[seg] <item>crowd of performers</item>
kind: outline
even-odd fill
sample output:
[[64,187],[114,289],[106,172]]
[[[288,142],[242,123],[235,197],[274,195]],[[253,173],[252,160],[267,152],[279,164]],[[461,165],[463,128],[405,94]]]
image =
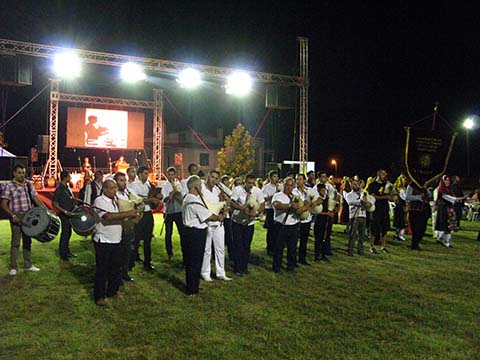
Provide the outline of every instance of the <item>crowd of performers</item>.
[[[272,259],[272,272],[295,272],[296,267],[310,265],[307,250],[307,243],[312,227],[314,238],[314,261],[329,261],[332,254],[331,235],[333,223],[345,223],[348,236],[348,256],[390,252],[387,246],[387,231],[391,228],[390,213],[393,206],[393,224],[396,240],[406,241],[406,227],[411,229],[411,249],[418,251],[430,216],[437,241],[447,247],[452,247],[452,233],[458,229],[462,203],[466,198],[461,191],[455,176],[453,185],[448,175],[442,177],[437,188],[433,191],[419,187],[402,175],[393,183],[387,180],[387,171],[380,169],[375,176],[365,181],[356,177],[344,178],[338,189],[325,171],[291,174],[280,180],[277,171],[270,171],[266,179],[256,179],[252,174],[233,179],[214,170],[206,174],[200,173],[197,164],[189,164],[189,177],[179,181],[175,167],[169,167],[166,172],[167,181],[155,187],[149,180],[149,169],[145,167],[129,167],[125,174],[121,172],[105,177],[101,170],[95,171],[91,180],[87,178],[78,199],[74,198],[70,188],[71,176],[66,170],[61,173],[61,182],[56,189],[53,199],[53,205],[61,220],[59,255],[64,262],[75,256],[70,250],[69,243],[72,232],[70,220],[79,202],[91,204],[96,213],[97,221],[92,237],[95,251],[96,265],[94,296],[97,305],[106,305],[105,297],[115,297],[124,282],[133,281],[128,272],[140,261],[146,271],[154,271],[151,247],[154,230],[153,210],[163,203],[164,220],[159,236],[165,231],[165,249],[170,261],[174,256],[172,242],[173,224],[175,223],[180,239],[182,259],[186,274],[186,294],[193,297],[199,293],[199,281],[213,282],[211,264],[213,256],[216,280],[231,281],[226,272],[225,249],[232,265],[234,275],[239,277],[249,274],[250,251],[256,224],[264,215],[266,252]],[[30,271],[40,271],[31,260],[31,239],[22,232],[19,218],[33,206],[45,207],[29,180],[25,179],[25,167],[17,165],[14,172],[14,179],[4,187],[1,196],[1,207],[10,217],[11,234],[10,275],[17,275],[20,241],[23,236],[23,258],[25,268]],[[137,204],[127,210],[122,209],[122,202]],[[286,267],[282,263],[286,247]],[[143,241],[143,260],[139,251]]]

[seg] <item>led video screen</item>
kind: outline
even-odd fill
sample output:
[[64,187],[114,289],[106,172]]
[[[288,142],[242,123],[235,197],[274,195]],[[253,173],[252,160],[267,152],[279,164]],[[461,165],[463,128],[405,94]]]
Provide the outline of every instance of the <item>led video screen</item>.
[[66,147],[79,148],[97,148],[120,149],[144,149],[144,113],[114,110],[68,107],[67,126]]

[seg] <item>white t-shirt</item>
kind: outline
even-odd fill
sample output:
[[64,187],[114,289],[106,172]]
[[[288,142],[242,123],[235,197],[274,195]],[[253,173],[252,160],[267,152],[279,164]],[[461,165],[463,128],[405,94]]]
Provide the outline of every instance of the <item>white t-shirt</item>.
[[[204,199],[210,203],[216,203],[220,202],[220,197],[219,197],[221,192],[219,188],[216,186],[214,186],[211,192],[206,185],[202,183],[202,194],[204,198]],[[209,227],[210,226],[219,226],[221,223],[217,221],[213,222],[208,222]]]
[[[299,219],[294,215],[295,209],[285,210],[279,210],[274,207],[274,221],[286,225],[294,225],[299,223]],[[278,201],[283,204],[290,204],[290,198],[283,192],[278,192],[273,196],[272,200],[272,204]],[[285,219],[287,213],[289,213],[287,218]]]
[[[268,183],[262,188],[262,192],[263,192],[265,198],[272,196],[277,192],[277,186],[270,183]],[[266,200],[265,203],[265,209],[273,209],[271,200]]]
[[188,227],[192,227],[200,229],[204,229],[208,226],[206,221],[212,214],[203,204],[199,196],[194,195],[189,193],[185,197],[183,203],[183,209],[182,214],[183,220],[183,224]]
[[[297,195],[300,196],[303,201],[307,201],[310,202],[312,201],[312,197],[314,196],[311,188],[304,187],[304,189],[302,193],[296,186],[292,192],[293,195]],[[311,212],[309,212],[309,216],[305,220],[301,220],[301,223],[307,223],[311,221],[312,221],[312,216]]]
[[[117,244],[121,242],[122,233],[122,229],[121,220],[116,221],[112,224],[106,224],[103,220],[96,224],[96,232],[94,237],[94,241],[101,243]],[[105,195],[101,195],[95,199],[94,204],[97,207],[106,211],[96,210],[99,217],[102,219],[106,212],[113,213],[119,213],[118,206],[114,201],[115,200],[109,198]]]
[[[235,187],[232,194],[231,199],[242,205],[245,204],[248,194],[243,185],[238,185],[240,186]],[[264,202],[264,196],[262,192],[258,187],[254,186],[251,190],[251,196],[253,196],[260,205]],[[240,214],[240,210],[235,209],[232,216],[232,221],[236,222],[234,218]],[[255,224],[255,218],[251,218],[253,219],[246,225],[251,226]]]
[[[148,194],[152,185],[150,184],[148,180],[144,183],[137,179],[137,180],[132,183],[127,184],[127,189],[132,193],[137,196],[144,199],[148,198]],[[151,206],[146,203],[145,202],[144,212],[148,212],[151,211]]]
[[[172,185],[168,180],[167,182],[163,184],[161,188],[161,192],[163,196],[163,201],[165,205],[164,209],[166,214],[170,214],[177,213],[182,211],[182,203],[177,202],[173,199],[169,202],[168,197],[170,194],[174,189]],[[181,184],[176,181],[174,182],[180,186],[181,188]]]

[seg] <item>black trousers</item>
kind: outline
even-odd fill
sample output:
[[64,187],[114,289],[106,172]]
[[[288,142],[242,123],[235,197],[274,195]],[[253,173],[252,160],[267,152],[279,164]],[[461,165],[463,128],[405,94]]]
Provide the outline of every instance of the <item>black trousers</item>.
[[311,222],[307,222],[309,223],[300,223],[299,234],[300,239],[299,243],[298,258],[300,262],[305,262],[306,260],[307,248],[308,239],[310,230]]
[[135,263],[135,232],[133,228],[123,228],[122,234],[121,247],[121,259],[122,257],[121,266],[121,276],[124,277],[128,276],[128,271],[134,267]]
[[[180,239],[182,245],[182,236],[184,225],[183,226],[182,212],[178,212],[176,213],[166,214],[164,219],[165,223],[165,228],[166,232],[165,237],[165,245],[168,256],[173,256],[172,238],[173,228],[173,223],[175,222]],[[183,246],[182,248],[182,254],[183,252]]]
[[287,271],[294,271],[296,265],[296,261],[297,253],[296,253],[299,234],[300,224],[290,225],[284,225],[277,223],[277,236],[275,242],[275,249],[273,262],[272,266],[272,270],[276,272],[280,272],[282,261],[284,248],[287,247]]
[[224,219],[225,237],[225,246],[227,247],[228,255],[230,261],[233,261],[233,249],[232,228],[232,222],[230,218],[226,218]]
[[71,237],[72,233],[72,228],[68,217],[64,214],[60,214],[59,216],[61,223],[61,232],[59,244],[59,254],[60,258],[65,259],[67,259],[70,252],[69,247],[69,241]]
[[329,216],[323,215],[318,215],[316,219],[314,226],[315,247],[315,258],[317,259],[321,256],[325,256],[331,253],[331,244],[330,240],[331,232],[333,224],[333,220]]
[[135,249],[136,257],[138,257],[138,250],[140,246],[140,241],[143,240],[144,242],[144,265],[150,265],[151,261],[151,247],[152,235],[154,224],[153,214],[150,210],[149,212],[144,212],[142,218],[139,223],[135,225]]
[[186,295],[197,294],[199,291],[199,285],[202,265],[206,241],[207,229],[198,229],[185,226],[184,229],[184,259],[186,271]]
[[246,273],[248,270],[248,264],[250,256],[250,249],[253,237],[254,229],[254,225],[250,226],[246,225],[242,225],[232,221],[232,227],[234,255],[234,273]]
[[272,209],[265,209],[265,216],[266,214],[265,223],[267,231],[266,239],[267,247],[266,247],[268,256],[269,255],[273,255],[273,254],[275,250],[275,242],[276,236],[275,231],[276,229],[274,219],[274,210]]
[[457,221],[457,225],[460,229],[460,223],[462,219],[463,213],[463,207],[464,207],[463,203],[455,203],[454,206],[454,210],[456,217]]
[[94,242],[96,265],[94,288],[94,296],[95,300],[102,298],[115,296],[114,295],[118,292],[121,281],[120,266],[121,268],[121,248],[120,244],[111,244]]
[[414,249],[418,248],[419,244],[423,237],[425,233],[428,219],[426,210],[420,211],[414,211],[410,210],[408,214],[409,218],[409,222],[411,227],[412,233],[412,237],[411,248]]

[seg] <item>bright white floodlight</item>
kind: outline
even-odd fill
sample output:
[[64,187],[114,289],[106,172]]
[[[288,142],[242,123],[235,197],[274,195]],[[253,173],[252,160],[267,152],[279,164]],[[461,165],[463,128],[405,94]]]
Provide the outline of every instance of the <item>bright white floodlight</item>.
[[81,62],[78,56],[72,51],[70,52],[66,52],[57,54],[54,59],[53,68],[56,75],[61,78],[75,78],[79,76],[81,71]]
[[130,62],[123,64],[121,70],[121,76],[124,81],[132,83],[138,81],[143,80],[147,77],[140,65]]
[[473,121],[472,117],[470,117],[466,119],[463,124],[463,127],[469,130],[473,128],[475,125],[474,121]]
[[177,81],[180,85],[180,86],[184,88],[191,89],[198,87],[201,83],[201,81],[202,81],[200,72],[195,69],[191,68],[187,68],[182,71],[181,72]]
[[247,95],[252,89],[253,81],[248,73],[242,71],[238,71],[229,76],[226,87],[226,93],[232,95],[243,96]]

